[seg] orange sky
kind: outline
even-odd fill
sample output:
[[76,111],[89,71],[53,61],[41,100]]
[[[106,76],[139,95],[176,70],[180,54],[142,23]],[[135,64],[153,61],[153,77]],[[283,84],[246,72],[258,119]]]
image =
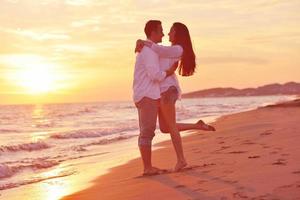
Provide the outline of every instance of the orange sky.
[[168,31],[173,22],[178,21],[185,23],[189,27],[197,58],[198,67],[196,75],[190,77],[179,78],[183,91],[187,92],[214,87],[254,87],[274,82],[283,83],[290,81],[300,81],[300,1],[296,0],[283,1],[275,0],[257,0],[247,1],[225,0],[216,1],[200,0],[191,1],[126,0],[120,1],[72,0],[0,0],[0,104],[58,102],[79,102],[88,101],[131,100],[131,89],[135,55],[133,51],[136,38],[144,38],[143,28],[146,21],[150,19],[160,19],[163,23],[165,36],[164,43],[168,45]]

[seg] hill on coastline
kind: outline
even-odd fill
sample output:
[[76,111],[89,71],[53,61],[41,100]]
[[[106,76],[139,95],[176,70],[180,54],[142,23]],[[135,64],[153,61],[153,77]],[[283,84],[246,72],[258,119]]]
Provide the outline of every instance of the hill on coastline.
[[220,88],[222,87],[202,90],[192,92],[183,94],[181,98],[188,98],[209,97],[224,97],[245,96],[255,96],[276,95],[295,95],[300,94],[300,83],[292,82],[287,82],[289,83],[281,84],[275,83],[262,86],[255,88],[236,89],[231,87],[225,88]]

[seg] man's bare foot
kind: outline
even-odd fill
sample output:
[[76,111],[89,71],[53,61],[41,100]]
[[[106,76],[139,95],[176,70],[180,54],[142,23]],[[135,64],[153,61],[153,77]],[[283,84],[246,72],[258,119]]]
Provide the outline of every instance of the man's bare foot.
[[214,127],[205,123],[201,120],[199,120],[196,124],[198,128],[198,129],[208,131],[216,131]]
[[154,167],[149,168],[151,169],[145,169],[143,175],[144,176],[150,176],[162,174],[167,172],[169,171],[165,169],[161,169]]
[[185,167],[187,166],[187,162],[185,161],[178,161],[174,169],[175,172],[177,172],[181,170]]

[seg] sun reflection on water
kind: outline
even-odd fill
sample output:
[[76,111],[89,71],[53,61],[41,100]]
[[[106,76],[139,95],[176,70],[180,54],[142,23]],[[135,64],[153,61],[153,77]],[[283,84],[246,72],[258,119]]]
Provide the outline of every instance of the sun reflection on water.
[[51,126],[51,122],[47,117],[47,113],[46,115],[44,107],[42,104],[38,104],[33,108],[31,116],[32,120],[31,127],[39,129],[39,131],[36,131],[32,132],[31,136],[31,140],[35,142],[39,140],[41,140],[47,138],[49,134],[49,131],[42,130]]
[[42,191],[43,189],[42,195],[43,193],[43,199],[46,200],[57,200],[68,194],[69,188],[69,186],[62,180],[50,180],[40,185],[41,189]]
[[70,180],[66,177],[73,174],[75,172],[73,171],[66,171],[61,167],[60,167],[53,170],[42,173],[40,176],[50,180],[43,181],[39,186],[39,193],[42,194],[43,198],[41,199],[46,200],[57,200],[68,194],[70,194],[71,190],[71,185]]

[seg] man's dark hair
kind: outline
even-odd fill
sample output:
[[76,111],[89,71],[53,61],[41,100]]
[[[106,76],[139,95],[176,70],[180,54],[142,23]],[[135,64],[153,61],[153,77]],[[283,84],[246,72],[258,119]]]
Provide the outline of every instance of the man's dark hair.
[[159,25],[161,25],[161,21],[157,20],[149,20],[146,24],[144,30],[145,33],[148,39],[151,35],[152,31],[156,31]]

